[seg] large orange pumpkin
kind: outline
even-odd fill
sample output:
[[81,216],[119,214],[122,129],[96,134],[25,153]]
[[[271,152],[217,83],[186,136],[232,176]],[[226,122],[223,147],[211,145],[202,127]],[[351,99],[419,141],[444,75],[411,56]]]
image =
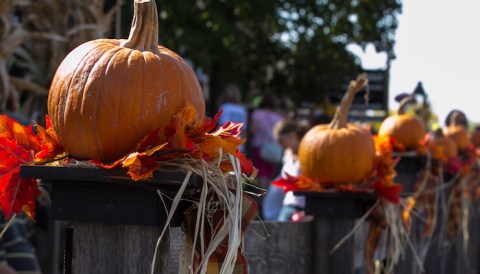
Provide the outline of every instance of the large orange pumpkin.
[[160,140],[166,140],[162,130],[171,122],[171,117],[189,102],[196,108],[198,119],[204,117],[205,103],[202,91],[195,74],[190,67],[178,54],[158,44],[158,21],[155,1],[134,0],[134,14],[129,39],[99,39],[87,42],[74,49],[63,61],[57,70],[51,85],[48,100],[48,112],[60,142],[71,156],[82,159],[113,160],[125,155],[144,137],[154,129],[161,128]]
[[456,144],[459,151],[465,150],[471,144],[470,139],[470,135],[467,128],[463,125],[457,122],[457,118],[460,114],[458,112],[454,112],[450,118],[450,125],[444,128],[444,132],[443,132],[445,136],[451,138]]
[[368,81],[366,75],[362,74],[356,81],[352,81],[338,108],[334,117],[330,124],[318,125],[309,130],[302,139],[299,145],[299,152],[300,169],[302,174],[322,184],[329,184],[358,183],[363,181],[372,171],[374,167],[375,149],[372,134],[356,124],[347,123],[347,115],[351,104],[357,92],[367,85]]
[[406,150],[414,150],[420,145],[420,141],[424,139],[426,132],[425,126],[422,120],[415,116],[405,113],[406,105],[414,100],[412,97],[407,97],[400,102],[399,107],[396,114],[388,117],[384,120],[380,126],[378,133],[378,137],[387,136],[391,137],[399,143],[403,145]]

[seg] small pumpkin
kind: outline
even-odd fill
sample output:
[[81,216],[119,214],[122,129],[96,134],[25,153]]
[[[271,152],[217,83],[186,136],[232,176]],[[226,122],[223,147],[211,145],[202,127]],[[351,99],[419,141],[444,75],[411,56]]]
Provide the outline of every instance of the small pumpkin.
[[355,183],[361,182],[373,171],[375,158],[375,149],[372,134],[358,125],[347,122],[347,115],[351,104],[356,93],[361,90],[369,83],[366,74],[361,74],[356,81],[351,81],[348,89],[336,111],[335,115],[330,124],[324,124],[315,126],[308,131],[302,139],[299,145],[299,162],[301,173],[321,184],[332,184]]
[[420,142],[424,139],[426,132],[425,126],[422,120],[415,116],[407,113],[405,111],[407,104],[414,101],[413,97],[410,96],[405,98],[400,102],[399,107],[396,114],[393,115],[386,118],[381,124],[378,131],[378,137],[387,136],[391,137],[403,146],[407,150],[415,150],[419,146]]
[[165,141],[164,128],[171,123],[171,117],[187,104],[191,104],[197,109],[197,119],[204,118],[205,103],[201,87],[195,74],[187,62],[174,52],[158,44],[158,18],[155,0],[135,0],[133,21],[128,39],[99,39],[86,42],[69,53],[59,66],[53,79],[48,95],[48,114],[61,144],[72,157],[84,159],[115,160],[131,151],[141,139],[154,129],[160,128],[160,141]]
[[456,112],[451,115],[450,119],[450,123],[451,124],[446,127],[445,127],[443,132],[445,136],[451,138],[455,143],[459,151],[461,151],[467,149],[471,144],[470,139],[470,135],[467,128],[463,125],[459,123],[458,124],[457,118],[460,114]]
[[474,131],[470,133],[470,140],[474,147],[480,147],[480,127],[476,127]]
[[450,138],[444,136],[443,132],[441,128],[438,128],[433,134],[430,138],[429,141],[429,149],[434,149],[437,147],[442,147],[444,155],[449,159],[454,158],[458,156],[458,149],[455,142]]

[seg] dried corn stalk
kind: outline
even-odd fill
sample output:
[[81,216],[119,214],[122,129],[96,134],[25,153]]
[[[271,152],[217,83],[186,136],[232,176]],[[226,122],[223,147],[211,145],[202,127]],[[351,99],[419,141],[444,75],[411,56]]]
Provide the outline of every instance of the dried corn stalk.
[[[69,52],[79,45],[87,41],[104,37],[111,37],[111,28],[112,22],[121,5],[121,1],[117,1],[117,5],[104,13],[105,0],[92,0],[88,1],[80,0],[44,0],[40,1],[30,0],[7,0],[0,4],[0,15],[2,19],[1,33],[10,33],[10,41],[15,38],[19,39],[15,48],[11,48],[12,43],[8,41],[10,55],[9,59],[10,69],[5,65],[0,68],[2,88],[2,98],[13,98],[8,102],[0,106],[0,111],[3,112],[7,110],[21,112],[26,116],[34,120],[42,119],[46,112],[48,90],[55,71],[61,62]],[[18,28],[14,29],[10,27],[16,19]],[[3,31],[4,25],[8,27],[9,32]],[[0,42],[8,40],[2,36]],[[8,92],[4,92],[6,86],[10,88]],[[5,55],[0,50],[1,58]],[[10,72],[9,78],[6,72]]]
[[15,110],[19,108],[19,100],[20,96],[18,90],[11,84],[8,69],[7,60],[13,53],[18,46],[22,43],[26,36],[26,34],[20,27],[13,24],[10,16],[13,6],[13,0],[5,0],[0,3],[0,95],[1,93],[0,102],[0,111],[4,111],[8,108]]

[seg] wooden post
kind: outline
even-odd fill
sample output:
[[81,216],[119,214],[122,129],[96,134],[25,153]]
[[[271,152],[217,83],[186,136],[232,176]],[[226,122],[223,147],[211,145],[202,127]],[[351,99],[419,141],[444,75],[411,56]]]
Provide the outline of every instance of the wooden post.
[[247,259],[249,266],[249,274],[277,273],[275,274],[305,274],[312,273],[312,222],[301,222],[297,223],[289,222],[266,222],[262,223],[257,221],[250,224],[245,233],[245,250]]
[[313,256],[314,266],[314,273],[337,273],[341,274],[354,273],[354,264],[355,252],[354,238],[353,236],[341,245],[339,249],[332,253],[331,251],[339,241],[354,229],[355,220],[350,218],[315,218],[314,222],[314,252]]
[[[79,222],[75,222],[71,225],[73,228],[73,236],[71,266],[71,273],[111,274],[150,273],[157,240],[160,235],[162,228],[151,226],[127,225],[117,225]],[[155,273],[167,273],[169,252],[170,252],[169,233],[166,233],[159,246],[156,260]]]
[[[21,168],[20,175],[24,178],[34,178],[41,179],[43,183],[51,186],[52,215],[53,219],[65,221],[71,224],[71,228],[66,230],[64,273],[69,274],[88,274],[150,273],[153,258],[157,241],[167,220],[168,211],[171,205],[171,198],[161,198],[157,191],[172,198],[177,192],[186,175],[178,170],[154,172],[153,179],[133,182],[123,169],[109,170],[94,168],[35,166],[26,166]],[[168,230],[162,240],[157,251],[155,273],[166,273],[168,268],[168,260],[170,248],[170,235]],[[185,204],[180,204],[170,223],[171,227],[180,225]],[[187,193],[193,191],[198,182],[197,176],[191,176]]]
[[306,215],[314,215],[313,228],[313,273],[328,273],[349,274],[354,273],[355,263],[355,241],[353,233],[349,239],[342,243],[336,251],[332,251],[338,243],[354,229],[355,224],[355,220],[363,216],[366,212],[369,205],[373,204],[374,196],[366,193],[334,192],[319,193],[315,192],[297,192],[296,195],[302,195],[306,197]]

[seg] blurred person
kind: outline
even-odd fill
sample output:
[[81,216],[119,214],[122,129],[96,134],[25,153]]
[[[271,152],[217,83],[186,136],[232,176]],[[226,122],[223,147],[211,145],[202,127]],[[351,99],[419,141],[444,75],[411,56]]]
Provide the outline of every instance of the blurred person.
[[[287,176],[298,176],[300,172],[298,156],[298,148],[302,138],[309,128],[309,125],[293,119],[286,119],[276,124],[274,131],[274,135],[279,144],[284,148],[283,165],[280,173],[280,177],[287,178]],[[266,198],[264,210],[266,212],[271,212],[274,210],[273,205],[279,205],[280,207],[278,214],[277,220],[282,221],[290,221],[294,213],[303,211],[305,204],[305,197],[294,195],[292,191],[286,193],[281,201],[275,201],[276,204]],[[280,189],[272,185],[268,189],[274,193]]]
[[[35,249],[31,242],[34,229],[33,223],[24,213],[18,214],[0,239],[0,273],[3,274],[27,273],[32,274],[39,274],[41,273],[39,264],[35,253]],[[4,214],[0,211],[0,231],[4,230],[8,221],[4,219]]]
[[259,186],[266,189],[270,181],[278,174],[279,168],[281,165],[281,156],[273,161],[269,160],[262,156],[261,150],[264,146],[276,143],[273,137],[273,129],[276,123],[286,118],[276,110],[276,101],[274,96],[268,92],[263,94],[261,99],[257,108],[253,110],[250,119],[249,127],[251,152],[253,164],[258,170],[257,178],[259,183]]
[[466,115],[463,111],[456,109],[453,110],[451,110],[447,115],[444,122],[447,127],[451,124],[453,115],[456,114],[455,121],[456,124],[465,126],[468,130],[469,123]]
[[[246,105],[242,104],[240,88],[238,86],[233,84],[229,84],[226,88],[220,99],[220,104],[218,108],[223,111],[222,115],[219,117],[218,124],[222,125],[229,121],[237,123],[243,123],[241,130],[241,137],[245,139],[248,126],[248,118]],[[240,151],[244,152],[246,146],[242,145],[239,148]]]

